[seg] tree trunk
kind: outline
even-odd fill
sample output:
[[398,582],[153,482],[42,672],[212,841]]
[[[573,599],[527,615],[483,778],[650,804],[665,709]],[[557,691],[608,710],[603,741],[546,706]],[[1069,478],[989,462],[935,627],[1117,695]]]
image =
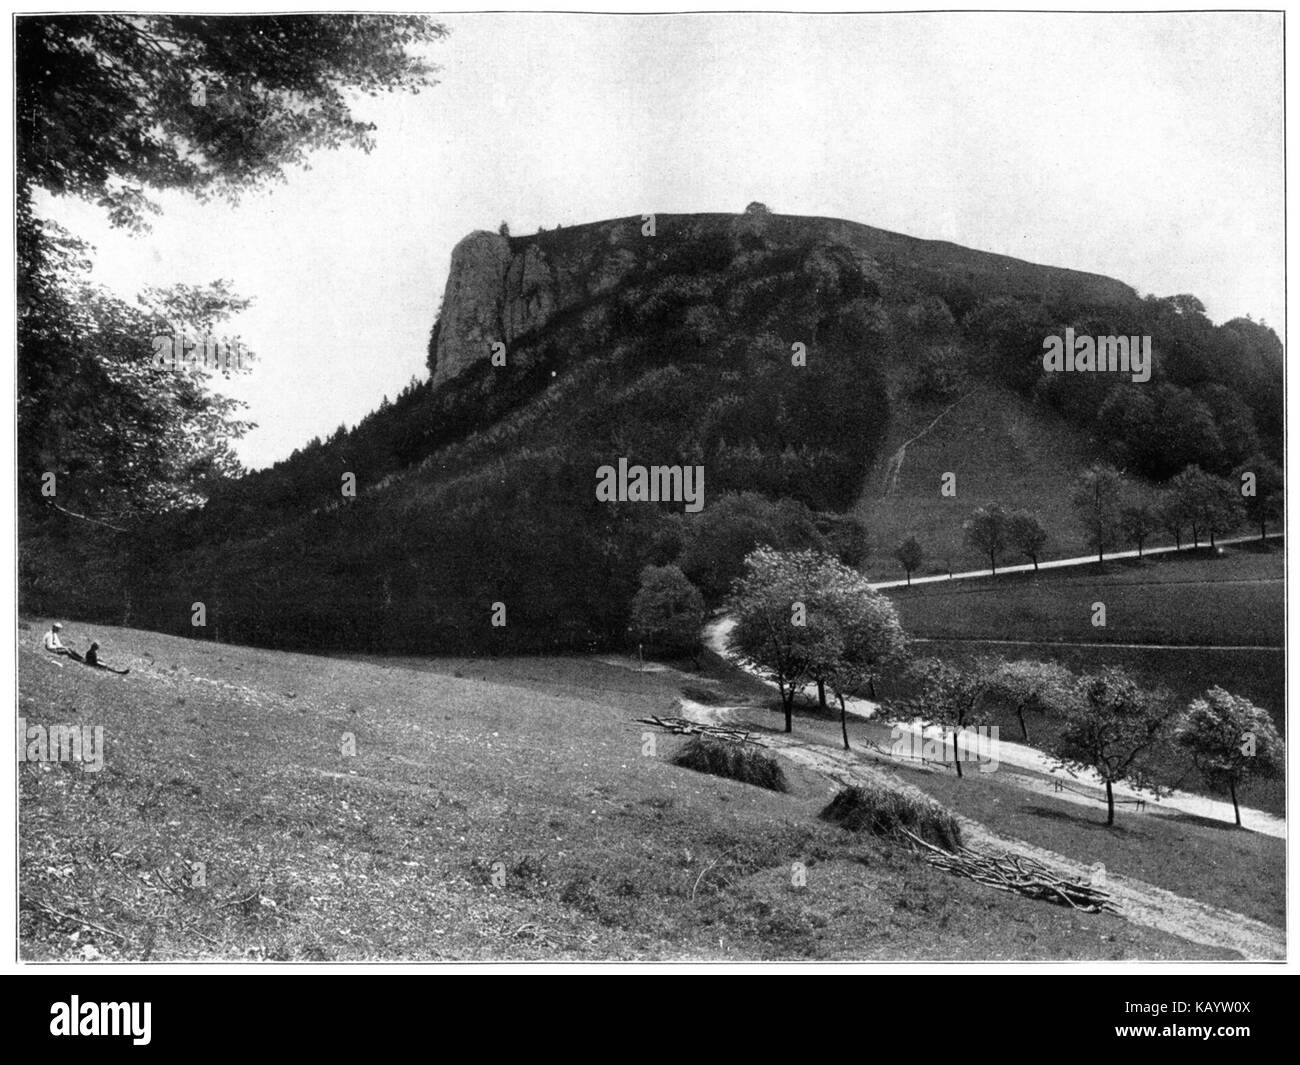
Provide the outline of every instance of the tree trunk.
[[953,730],[953,739],[955,763],[956,771],[958,778],[962,778],[961,754],[959,748],[958,742],[960,731],[959,727]]
[[817,682],[819,703],[819,707],[822,709],[828,709],[825,692],[825,687],[824,680],[819,678]]
[[849,738],[848,736],[846,718],[846,709],[844,697],[841,693],[838,697],[841,711],[841,721],[844,750],[850,750]]
[[906,570],[906,582],[908,587],[910,587],[911,573],[911,569]]
[[788,697],[783,696],[785,716],[785,733],[792,733],[792,710],[794,698],[794,688],[792,683]]
[[1036,573],[1038,570],[1038,561],[1037,556],[1031,556],[1032,558],[1034,570]]
[[1216,546],[1215,541],[1215,531],[1212,526],[1209,531],[1209,537],[1210,545],[1212,548]]
[[1022,731],[1022,737],[1026,742],[1029,740],[1026,722],[1022,708],[1017,706],[1016,711]]
[[1242,823],[1239,810],[1235,787],[1235,781],[1230,781],[1230,791],[1234,808],[1235,819],[1237,827],[1241,827]]
[[1112,782],[1108,779],[1106,782],[1106,793],[1108,808],[1108,815],[1106,825],[1111,827],[1114,823],[1114,802],[1112,786]]

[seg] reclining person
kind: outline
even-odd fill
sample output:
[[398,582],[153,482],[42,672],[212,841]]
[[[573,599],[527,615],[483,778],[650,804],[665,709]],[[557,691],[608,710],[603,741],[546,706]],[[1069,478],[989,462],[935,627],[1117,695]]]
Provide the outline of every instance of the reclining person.
[[55,655],[68,656],[77,661],[84,661],[81,655],[75,651],[63,645],[58,635],[63,626],[56,622],[45,635],[43,640],[44,648]]
[[122,670],[115,669],[99,662],[97,653],[100,645],[96,642],[92,642],[85,656],[84,661],[88,666],[105,670],[119,674],[124,675],[130,672],[129,668]]

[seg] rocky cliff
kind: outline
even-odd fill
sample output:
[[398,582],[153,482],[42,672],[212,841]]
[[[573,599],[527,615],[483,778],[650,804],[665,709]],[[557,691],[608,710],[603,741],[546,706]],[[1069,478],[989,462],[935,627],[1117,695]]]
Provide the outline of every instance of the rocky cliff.
[[616,291],[635,269],[691,244],[721,237],[738,257],[754,247],[789,247],[810,258],[851,258],[865,278],[886,288],[892,279],[910,285],[923,275],[977,285],[982,293],[1046,298],[1062,290],[1102,303],[1132,303],[1136,294],[1125,284],[1103,276],[1036,264],[939,241],[928,241],[838,219],[759,214],[658,215],[651,234],[638,216],[540,232],[533,236],[513,238],[478,230],[461,239],[453,251],[431,363],[435,388],[457,377],[475,362],[489,358],[496,341],[510,346],[518,337],[538,331],[564,312],[589,307],[594,315],[599,298]]
[[504,342],[508,350],[517,337],[543,328],[558,312],[579,306],[616,288],[638,262],[632,243],[641,230],[631,222],[598,223],[599,233],[589,226],[580,227],[581,239],[565,241],[560,230],[519,241],[485,231],[475,231],[460,241],[453,250],[434,358],[433,382],[436,387],[454,378],[475,362],[490,356],[495,342]]

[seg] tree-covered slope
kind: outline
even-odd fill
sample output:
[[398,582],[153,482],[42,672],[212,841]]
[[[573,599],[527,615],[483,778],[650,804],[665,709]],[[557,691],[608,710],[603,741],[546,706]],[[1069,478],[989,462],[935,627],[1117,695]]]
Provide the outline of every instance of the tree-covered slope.
[[[1273,332],[1246,320],[1214,327],[1191,297],[1145,301],[1117,281],[892,234],[847,222],[754,214],[657,216],[650,237],[642,219],[625,219],[506,239],[499,270],[476,292],[451,284],[431,337],[431,371],[447,350],[449,322],[462,331],[458,371],[438,383],[417,382],[355,427],[309,445],[275,467],[219,485],[205,507],[129,534],[92,533],[128,550],[131,564],[90,581],[43,569],[37,558],[24,568],[24,600],[34,606],[234,641],[325,648],[517,650],[592,647],[623,642],[640,571],[647,564],[677,563],[714,599],[743,551],[764,538],[784,546],[822,546],[860,564],[863,540],[844,519],[897,448],[902,424],[925,421],[965,395],[1005,396],[1031,426],[1026,446],[1076,438],[1140,475],[1162,477],[1191,461],[1226,471],[1247,452],[1281,447],[1281,351]],[[1156,355],[1152,381],[1138,384],[1114,374],[1043,374],[1043,337],[1070,325],[1080,332],[1152,335]],[[626,463],[704,468],[705,512],[685,515],[683,503],[605,502],[596,497],[598,468]],[[1013,481],[1022,461],[999,433],[973,441],[970,423],[952,419],[933,440],[962,451],[969,484]],[[85,532],[51,520],[38,530],[49,550],[90,551]],[[868,510],[867,542],[877,555],[893,550],[887,500]],[[493,329],[503,338],[504,359],[489,358]],[[205,603],[206,627],[192,625],[195,602]],[[456,300],[479,300],[471,315]]]

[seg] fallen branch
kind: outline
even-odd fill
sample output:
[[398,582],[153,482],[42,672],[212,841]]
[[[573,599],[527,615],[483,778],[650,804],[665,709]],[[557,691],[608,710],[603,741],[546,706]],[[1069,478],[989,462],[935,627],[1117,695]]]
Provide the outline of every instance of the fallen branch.
[[49,905],[37,900],[32,900],[32,904],[54,916],[77,923],[92,929],[117,938],[125,942],[129,942],[129,937],[91,921],[60,911]]
[[749,742],[749,731],[734,727],[701,723],[682,718],[653,716],[649,718],[635,719],[639,723],[651,725],[677,735],[707,735],[739,742]]
[[1081,881],[1064,879],[1044,864],[1024,855],[982,853],[963,846],[954,852],[944,850],[922,839],[900,825],[898,831],[926,850],[925,857],[930,863],[955,875],[998,889],[1092,913],[1103,912],[1120,913],[1109,894]]

